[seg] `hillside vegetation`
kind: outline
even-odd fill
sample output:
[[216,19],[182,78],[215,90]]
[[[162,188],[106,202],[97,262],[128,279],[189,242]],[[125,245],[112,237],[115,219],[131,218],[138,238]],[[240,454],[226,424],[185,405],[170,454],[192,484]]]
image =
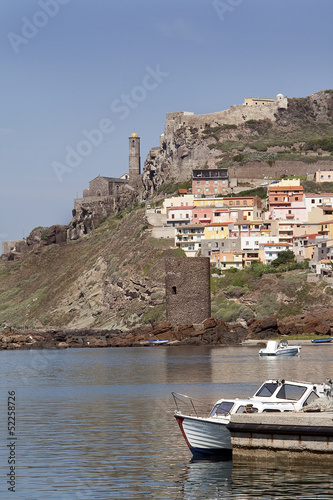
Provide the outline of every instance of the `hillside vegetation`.
[[12,262],[2,261],[0,269],[0,325],[36,327],[104,327],[115,328],[151,319],[150,315],[164,315],[164,255],[178,251],[170,249],[169,241],[151,239],[144,216],[144,211],[141,209],[127,214],[123,213],[108,219],[90,234],[81,239],[58,245],[45,246],[37,251],[24,255],[20,260]]
[[[81,239],[62,244],[46,246],[23,256],[18,261],[2,261],[0,267],[0,326],[77,329],[82,328],[110,329],[129,328],[135,325],[165,319],[164,257],[172,255],[183,255],[179,250],[172,248],[173,240],[152,239],[142,208],[106,220],[93,232]],[[281,317],[302,312],[318,306],[333,307],[333,289],[322,284],[315,285],[306,283],[306,270],[298,269],[284,273],[285,268],[274,270],[274,274],[266,274],[265,266],[261,265],[240,271],[232,270],[212,277],[211,287],[212,295],[212,315],[229,322],[239,318],[248,319],[252,317],[261,318],[270,314],[276,314]]]

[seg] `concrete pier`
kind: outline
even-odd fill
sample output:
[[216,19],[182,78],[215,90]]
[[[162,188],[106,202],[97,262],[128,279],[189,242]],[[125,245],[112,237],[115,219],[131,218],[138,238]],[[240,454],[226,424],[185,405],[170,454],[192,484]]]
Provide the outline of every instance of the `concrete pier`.
[[245,413],[232,415],[231,420],[227,427],[230,431],[233,450],[233,461],[239,463],[251,461],[265,461],[278,458],[279,463],[284,462],[311,463],[320,461],[333,463],[333,412],[303,413],[285,412],[283,413],[257,413],[249,414]]

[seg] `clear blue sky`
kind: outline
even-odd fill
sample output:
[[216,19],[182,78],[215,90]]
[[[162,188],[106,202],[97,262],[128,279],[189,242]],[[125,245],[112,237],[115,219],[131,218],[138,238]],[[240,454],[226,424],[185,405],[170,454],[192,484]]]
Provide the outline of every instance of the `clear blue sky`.
[[[49,0],[2,0],[0,6],[1,60],[0,147],[1,174],[0,197],[0,240],[21,239],[35,227],[69,223],[74,200],[95,176],[101,175],[118,177],[128,170],[128,138],[134,129],[141,138],[141,160],[143,164],[149,149],[159,145],[159,136],[163,132],[166,112],[185,110],[200,114],[218,111],[243,102],[245,96],[273,97],[280,92],[290,97],[301,97],[332,87],[333,19],[333,0]],[[80,156],[73,157],[72,150],[80,150]],[[91,140],[87,147],[87,133]],[[100,133],[89,133],[98,128]]]

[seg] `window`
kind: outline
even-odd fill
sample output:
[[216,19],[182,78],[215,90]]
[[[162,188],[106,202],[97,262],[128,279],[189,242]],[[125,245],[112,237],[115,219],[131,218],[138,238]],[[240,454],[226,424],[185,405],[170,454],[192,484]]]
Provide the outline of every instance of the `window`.
[[237,415],[239,413],[257,413],[258,411],[258,409],[257,408],[252,406],[253,405],[244,406],[246,405],[240,405],[238,409],[236,411]]
[[229,201],[229,205],[232,205],[234,203],[231,201]]
[[306,400],[303,405],[303,407],[306,406],[314,401],[320,397],[316,394],[316,393],[312,391]]
[[287,399],[296,401],[299,400],[306,390],[306,387],[297,386],[289,384],[283,384],[278,392],[276,396],[279,399]]
[[200,188],[197,188],[197,192],[200,192]]
[[296,196],[295,199],[295,201],[298,201],[298,196]]
[[186,218],[189,218],[189,214],[187,212],[186,214]]
[[240,205],[240,201],[236,201],[236,205]]
[[177,290],[176,286],[172,286],[172,294],[177,294]]
[[175,217],[175,215],[173,213],[171,217],[173,220]]
[[278,201],[278,198],[276,197],[275,196],[274,201]]
[[194,217],[195,218],[197,218],[197,214],[195,212]]
[[209,188],[206,188],[206,192],[209,192]]
[[210,415],[210,416],[219,415],[225,415],[229,413],[232,408],[234,404],[233,402],[223,401],[222,403],[215,405]]
[[274,393],[278,386],[278,382],[271,382],[273,383],[268,382],[270,383],[265,383],[258,391],[255,395],[255,396],[268,397],[272,396],[273,392]]
[[135,140],[132,140],[132,148],[135,148]]
[[200,180],[197,180],[197,184],[200,184]]

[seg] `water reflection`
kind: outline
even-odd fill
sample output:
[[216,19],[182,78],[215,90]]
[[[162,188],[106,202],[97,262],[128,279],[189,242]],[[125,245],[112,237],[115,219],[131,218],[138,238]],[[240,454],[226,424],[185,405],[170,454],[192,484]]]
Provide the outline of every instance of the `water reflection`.
[[[16,390],[18,399],[17,413],[19,453],[18,470],[18,490],[15,494],[15,500],[64,500],[147,499],[191,499],[303,498],[333,498],[331,477],[324,470],[284,469],[278,464],[266,469],[262,466],[233,466],[232,462],[191,462],[191,456],[173,416],[174,407],[171,390],[214,402],[221,397],[250,396],[265,379],[276,378],[323,381],[332,374],[333,349],[302,348],[300,357],[270,360],[258,357],[258,348],[238,347],[185,347],[179,348],[173,347],[102,349],[80,349],[52,352],[0,351],[0,409],[2,422],[6,420],[7,390]],[[8,467],[5,446],[0,451],[0,477],[5,477]],[[3,480],[0,484],[0,499],[8,499],[6,485]],[[3,442],[7,438],[4,424],[0,432]]]
[[203,500],[230,499],[235,500],[258,499],[290,499],[294,498],[306,500],[317,498],[328,499],[333,497],[333,479],[331,473],[315,467],[308,468],[302,467],[282,468],[278,465],[266,467],[262,465],[233,466],[232,462],[192,461],[188,465],[184,473],[183,500]]

